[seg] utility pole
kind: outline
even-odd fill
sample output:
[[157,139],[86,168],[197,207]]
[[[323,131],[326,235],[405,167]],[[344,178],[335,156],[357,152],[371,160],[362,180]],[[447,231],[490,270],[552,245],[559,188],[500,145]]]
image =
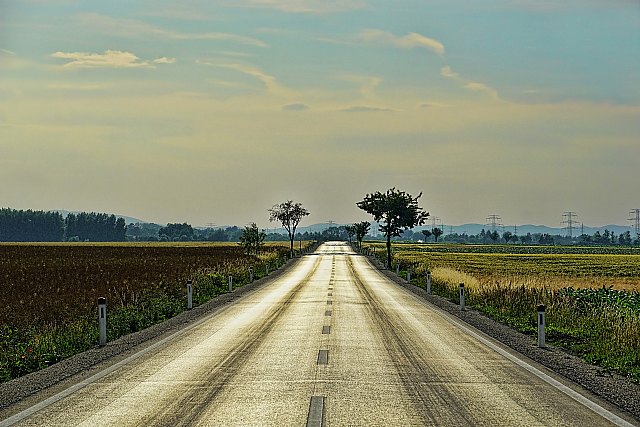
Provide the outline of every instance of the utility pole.
[[568,237],[572,238],[573,236],[573,231],[575,227],[578,223],[577,218],[577,214],[571,211],[567,211],[563,213],[563,218],[567,218],[562,221],[563,226],[565,223],[566,225],[567,226],[563,228],[566,229],[568,233]]
[[631,216],[628,220],[632,222],[632,227],[635,231],[636,237],[638,239],[640,239],[640,209],[634,209],[629,212]]
[[498,215],[494,214],[492,214],[487,217],[487,226],[490,227],[492,233],[495,232],[497,227],[504,227],[502,223],[501,222],[502,218]]

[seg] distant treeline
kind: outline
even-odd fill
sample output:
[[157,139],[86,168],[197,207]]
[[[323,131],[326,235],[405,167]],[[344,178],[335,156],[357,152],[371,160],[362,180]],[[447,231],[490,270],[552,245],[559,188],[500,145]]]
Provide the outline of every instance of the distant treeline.
[[126,241],[126,225],[124,219],[102,213],[89,213],[69,214],[65,219],[59,212],[51,212],[27,210],[18,210],[3,208],[0,212],[0,241],[11,242],[29,242],[33,241],[46,242],[73,241],[91,241],[95,242]]
[[[552,235],[545,233],[529,233],[518,235],[509,231],[502,232],[486,230],[483,229],[480,233],[474,235],[465,233],[460,234],[454,233],[443,235],[439,241],[451,243],[494,244],[499,243],[533,245],[576,245],[617,246],[630,246],[640,244],[640,236],[633,236],[629,230],[618,235],[606,229],[602,234],[598,230],[592,235],[583,234],[579,236],[572,237],[559,235]],[[432,229],[429,233],[419,232],[408,230],[401,236],[396,239],[399,241],[421,241],[432,242],[436,240]]]

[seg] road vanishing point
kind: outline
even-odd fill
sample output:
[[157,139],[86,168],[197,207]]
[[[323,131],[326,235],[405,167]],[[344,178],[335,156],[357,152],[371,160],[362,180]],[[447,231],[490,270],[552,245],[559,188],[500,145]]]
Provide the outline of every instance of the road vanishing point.
[[588,393],[563,380],[389,280],[363,256],[355,254],[346,243],[329,243],[296,261],[281,274],[216,311],[122,359],[77,380],[62,390],[41,392],[35,403],[0,421],[0,426],[330,426],[629,426],[633,425]]

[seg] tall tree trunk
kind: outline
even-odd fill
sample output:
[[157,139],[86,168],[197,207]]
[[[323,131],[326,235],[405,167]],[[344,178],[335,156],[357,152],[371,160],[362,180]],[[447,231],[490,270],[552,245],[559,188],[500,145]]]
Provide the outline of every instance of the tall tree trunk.
[[290,238],[290,258],[293,258],[293,251],[294,239],[295,239],[294,235],[291,235]]
[[387,235],[387,240],[386,244],[387,250],[387,268],[391,269],[392,267],[391,262],[392,264],[391,257],[391,240],[390,242],[391,237],[390,233],[388,234]]

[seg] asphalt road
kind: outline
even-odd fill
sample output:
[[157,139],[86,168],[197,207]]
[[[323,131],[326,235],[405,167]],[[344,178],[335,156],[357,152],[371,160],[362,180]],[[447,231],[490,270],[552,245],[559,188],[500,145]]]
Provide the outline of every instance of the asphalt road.
[[49,399],[0,422],[0,426],[9,425],[70,426],[170,426],[185,425],[262,426],[421,425],[551,426],[570,425],[581,426],[629,425],[572,385],[563,383],[482,335],[385,278],[363,257],[353,254],[346,244],[324,244],[315,254],[306,256],[279,278],[230,304],[177,334],[73,385],[70,389],[42,397]]

